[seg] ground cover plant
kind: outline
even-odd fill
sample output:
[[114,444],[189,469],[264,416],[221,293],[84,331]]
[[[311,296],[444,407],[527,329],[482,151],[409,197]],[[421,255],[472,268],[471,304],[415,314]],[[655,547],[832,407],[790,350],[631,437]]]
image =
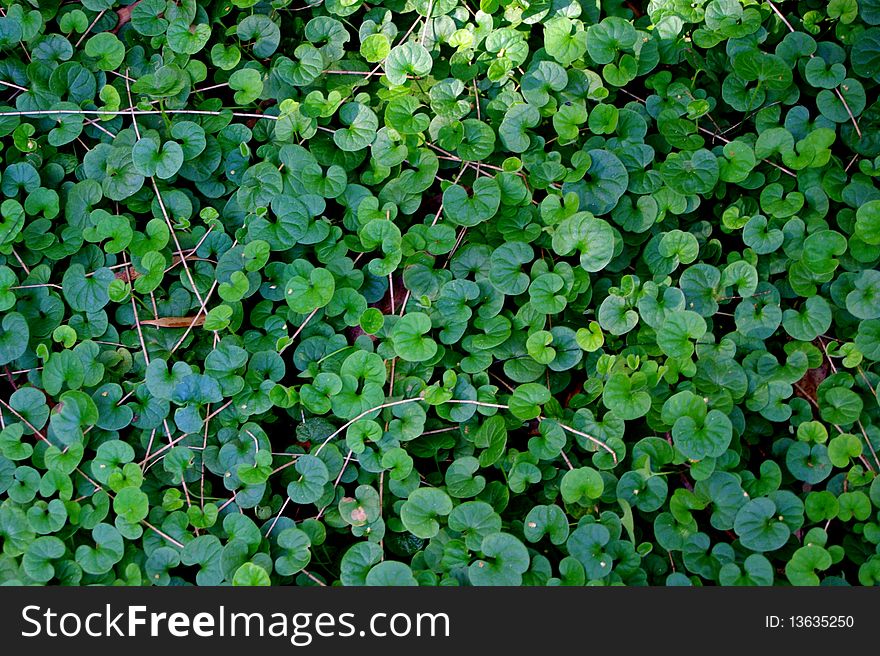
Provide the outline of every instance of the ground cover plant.
[[0,15],[0,579],[5,584],[128,585],[871,585],[880,580],[880,413],[877,396],[880,349],[880,1],[630,0],[136,0],[1,0]]

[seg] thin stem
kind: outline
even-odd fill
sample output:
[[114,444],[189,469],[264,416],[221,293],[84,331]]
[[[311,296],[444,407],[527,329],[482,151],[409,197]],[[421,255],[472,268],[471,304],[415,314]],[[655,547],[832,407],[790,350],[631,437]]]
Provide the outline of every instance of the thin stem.
[[[160,192],[154,176],[150,176],[150,180],[160,208],[161,212],[170,232],[179,256],[183,265],[188,280],[203,310],[206,303],[198,290],[175,231],[163,199]],[[140,139],[140,133],[136,118],[132,109],[132,120],[138,141]],[[126,88],[129,104],[133,105],[129,79],[125,79]],[[129,72],[127,68],[126,75]]]
[[220,506],[218,508],[218,512],[222,512],[228,505],[234,501],[235,501],[238,492],[234,492],[232,497],[225,502]]
[[772,0],[768,0],[768,3],[771,8],[791,32],[795,32],[796,30],[788,20],[774,4]]
[[[442,213],[444,207],[444,203],[442,201],[437,211],[431,224],[432,228],[437,223]],[[464,162],[458,174],[453,182],[453,185],[456,185],[460,179],[467,167]]]
[[[137,115],[183,114],[188,115],[221,116],[228,113],[235,117],[274,120],[278,120],[278,116],[264,114],[235,112],[230,110],[211,111],[205,110],[176,109],[154,110],[90,110],[54,109],[49,110],[7,111],[0,112],[0,116],[17,116],[21,117],[32,116],[59,115],[91,115],[104,116]],[[126,76],[126,80],[132,79]]]
[[[335,437],[351,425],[366,416],[377,410],[418,401],[424,401],[423,397],[415,397],[379,405],[364,412],[349,421],[325,439],[313,455],[318,455],[323,448]],[[570,433],[583,437],[609,453],[612,457],[614,464],[618,464],[618,459],[615,451],[602,441],[588,434],[554,420],[559,426]],[[502,404],[463,399],[449,399],[443,403],[471,405],[482,407],[508,410],[509,406]],[[539,415],[539,421],[547,418]]]
[[[206,420],[203,436],[203,442],[201,459],[200,486],[200,506],[204,511],[205,497],[205,458],[204,453],[207,447],[209,423]],[[210,411],[210,403],[206,406],[209,413]]]
[[[343,466],[340,471],[334,483],[333,487],[334,491],[339,486],[341,479],[344,474],[353,455],[353,452],[350,448],[344,461]],[[327,504],[320,510],[315,519],[320,519],[333,502],[331,500],[331,503]]]
[[574,467],[571,461],[567,455],[564,451],[561,451],[560,454],[570,470],[574,470]]
[[10,290],[28,289],[39,288],[44,288],[49,287],[57,289],[63,289],[61,285],[50,283],[44,283],[42,284],[37,284],[21,285],[9,287]]
[[150,458],[153,444],[155,439],[156,431],[154,427],[151,431],[150,438],[147,445],[144,460],[141,464],[141,468],[143,472],[144,467],[144,463]]
[[228,82],[223,82],[225,83],[220,83],[216,84],[206,87],[195,89],[194,88],[193,93],[199,93],[220,88],[228,87]]
[[207,315],[207,312],[204,304],[210,299],[218,285],[218,280],[215,279],[206,297],[199,310],[193,318],[186,330],[172,349],[170,353],[174,353],[182,344],[194,327],[196,323],[203,313]]
[[309,321],[313,318],[320,308],[315,308],[305,319],[295,331],[287,343],[280,349],[279,354],[283,353],[294,341],[304,329],[308,325]]
[[460,404],[499,409],[509,409],[508,405],[464,399],[449,399],[444,403]]
[[272,471],[271,475],[274,475],[287,468],[296,464],[298,457],[305,454],[289,454],[293,457],[290,461],[278,467]]
[[393,396],[395,379],[396,358],[392,358],[390,366],[389,385],[388,395],[389,397]]
[[107,72],[122,78],[128,79],[133,82],[137,81],[136,80],[123,73],[118,72],[118,71],[111,70]]
[[145,520],[141,520],[143,524],[149,528],[162,538],[179,548],[183,549],[185,545],[160,530]]
[[28,276],[32,273],[29,268],[24,262],[14,247],[10,249],[12,250],[13,255],[20,265],[24,270]]
[[396,314],[395,303],[395,295],[394,288],[393,277],[391,273],[388,274],[389,288],[390,299],[391,309],[391,315]]
[[449,432],[458,428],[457,426],[451,426],[444,428],[436,429],[422,432],[420,435],[425,436],[444,433]]
[[879,469],[880,467],[880,459],[878,459],[878,455],[860,419],[856,421],[858,425],[866,443]]
[[411,295],[411,291],[407,290],[402,303],[401,306],[400,316],[403,316],[408,301]]
[[12,375],[17,375],[29,373],[33,371],[39,371],[43,369],[43,367],[37,367],[30,369],[26,369],[8,372]]
[[[375,69],[372,71],[360,71],[338,70],[325,70],[321,72],[325,74],[344,75],[356,75],[364,77],[370,77],[378,75],[383,75],[384,73]],[[406,79],[415,79],[415,76],[407,75]]]
[[857,121],[847,101],[840,90],[840,88],[835,88],[834,90],[844,107],[850,119],[859,138],[862,138],[862,133]]
[[[138,314],[137,306],[135,300],[133,292],[131,296],[131,301],[133,309],[133,314],[137,332],[144,356],[145,364],[149,367],[150,360],[144,338],[141,323]],[[124,260],[127,266],[130,266],[127,256]]]
[[597,438],[559,422],[555,422],[563,429],[571,433],[582,437],[590,441],[606,451],[611,455],[615,465],[619,464],[616,452],[603,442]]
[[83,122],[92,126],[107,135],[113,139],[117,136],[111,132],[98,123],[99,119],[87,119]]
[[1,399],[0,400],[0,404],[8,410],[27,426],[40,440],[48,444],[52,444],[45,435],[32,424],[22,415],[11,406]]
[[317,312],[319,308],[317,308],[311,312],[297,329],[291,337],[291,340],[295,339],[299,335],[309,322],[313,318]]

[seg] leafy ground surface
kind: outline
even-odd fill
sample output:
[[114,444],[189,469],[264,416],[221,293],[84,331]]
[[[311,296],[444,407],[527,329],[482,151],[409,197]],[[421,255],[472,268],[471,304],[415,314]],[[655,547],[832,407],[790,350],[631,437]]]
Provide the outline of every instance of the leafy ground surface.
[[25,584],[580,585],[872,584],[880,580],[879,482],[880,240],[880,1],[597,0],[318,0],[155,0],[1,1],[0,24],[0,419],[0,581]]

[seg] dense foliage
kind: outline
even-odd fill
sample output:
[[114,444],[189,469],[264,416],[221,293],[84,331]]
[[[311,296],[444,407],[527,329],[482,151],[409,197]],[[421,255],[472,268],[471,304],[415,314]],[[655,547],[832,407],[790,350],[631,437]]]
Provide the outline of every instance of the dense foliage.
[[873,584],[880,581],[880,409],[877,397],[880,355],[880,1],[615,0],[282,0],[1,0],[0,5],[0,500],[0,581],[26,584],[693,585]]

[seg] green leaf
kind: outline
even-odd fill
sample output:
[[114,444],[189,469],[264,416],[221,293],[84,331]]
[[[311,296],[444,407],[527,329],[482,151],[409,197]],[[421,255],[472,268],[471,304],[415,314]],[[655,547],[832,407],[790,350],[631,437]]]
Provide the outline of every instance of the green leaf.
[[84,434],[84,429],[97,424],[99,417],[97,408],[90,397],[80,391],[66,391],[59,398],[59,403],[53,407],[50,424],[54,438],[65,446],[82,439]]
[[113,499],[113,508],[117,515],[130,523],[135,523],[145,518],[149,511],[149,501],[146,494],[134,487],[126,487],[119,491]]
[[237,70],[229,77],[229,87],[237,92],[234,95],[235,102],[240,105],[246,105],[259,98],[263,90],[263,83],[262,78],[259,72],[253,69],[247,68]]
[[275,560],[275,569],[280,576],[292,576],[307,566],[311,559],[311,540],[305,532],[296,528],[287,528],[278,533],[278,545],[283,551]]
[[558,16],[544,24],[544,46],[547,52],[562,65],[569,66],[576,60],[583,56],[587,48],[587,33],[580,22],[575,22],[564,16]]
[[136,170],[141,174],[148,177],[156,176],[161,179],[167,179],[173,177],[183,164],[184,156],[181,145],[174,141],[168,141],[160,145],[157,140],[142,138],[135,143],[132,153],[132,159]]
[[414,576],[410,567],[403,563],[395,561],[386,561],[374,565],[367,574],[365,580],[365,586],[392,586],[396,587],[417,586],[418,583]]
[[110,302],[108,288],[110,283],[114,278],[113,274],[108,268],[103,267],[95,271],[93,275],[87,276],[83,266],[79,264],[73,264],[66,271],[63,278],[63,291],[65,299],[75,311],[95,312],[100,310]]
[[85,44],[85,53],[90,57],[97,59],[97,65],[101,70],[110,71],[117,69],[122,63],[125,57],[125,46],[113,33],[107,32],[101,32],[88,39]]
[[332,298],[335,290],[335,281],[333,275],[324,268],[313,268],[306,278],[304,275],[297,275],[290,279],[286,285],[285,296],[288,305],[292,310],[301,314],[307,314],[328,304]]
[[644,416],[651,409],[651,395],[644,389],[634,389],[633,380],[624,373],[616,373],[609,376],[604,386],[602,398],[604,406],[622,419],[631,420]]
[[626,168],[616,155],[606,150],[593,149],[586,152],[588,164],[586,175],[583,179],[573,183],[567,182],[563,185],[563,192],[573,192],[577,194],[580,201],[580,208],[597,216],[606,214],[615,208],[626,190],[629,182],[629,175]]
[[786,565],[785,570],[786,576],[792,585],[803,586],[812,586],[819,585],[819,578],[815,572],[828,569],[832,563],[832,558],[828,551],[819,545],[807,545],[798,549]]
[[530,280],[528,274],[521,272],[521,265],[531,262],[534,252],[528,244],[522,242],[514,241],[500,245],[491,255],[489,277],[493,286],[503,293],[513,295],[521,294],[528,288]]
[[298,458],[294,469],[297,476],[287,485],[287,496],[296,503],[303,505],[313,503],[323,496],[324,487],[329,480],[329,473],[323,461],[313,455],[303,455]]
[[454,224],[471,227],[492,218],[498,210],[501,200],[501,193],[497,183],[494,178],[482,177],[475,181],[470,192],[460,185],[455,184],[447,187],[443,194],[443,200],[444,216]]
[[252,49],[254,55],[259,58],[266,58],[273,54],[279,45],[280,39],[280,29],[269,17],[259,14],[253,14],[247,16],[238,23],[236,32],[239,39],[249,42],[253,40]]
[[558,225],[553,233],[552,242],[553,249],[557,254],[565,256],[576,250],[580,253],[580,264],[586,271],[597,272],[605,268],[612,258],[614,253],[614,234],[612,229],[606,221],[596,218],[585,212],[581,212],[565,219]]
[[378,33],[369,35],[361,41],[360,48],[360,53],[367,62],[374,63],[381,62],[390,54],[390,44],[386,35]]
[[509,408],[511,413],[518,418],[524,420],[534,419],[540,415],[542,405],[549,402],[552,398],[550,392],[545,386],[535,383],[526,383],[517,387],[514,392],[509,401]]
[[657,334],[657,344],[668,357],[687,358],[693,354],[694,346],[690,340],[699,340],[705,333],[707,329],[705,320],[697,313],[690,311],[671,313],[663,323]]
[[880,244],[880,200],[873,200],[862,205],[857,209],[856,216],[855,231],[857,236],[865,242],[869,244],[876,245]]
[[664,182],[675,191],[683,195],[696,194],[709,194],[719,179],[720,171],[718,160],[712,153],[704,149],[700,149],[689,153],[671,153],[666,159],[661,167],[660,172]]
[[4,244],[12,242],[16,237],[23,227],[25,222],[25,212],[21,205],[13,199],[6,199],[0,205],[0,244]]
[[361,103],[351,102],[342,106],[339,113],[339,119],[347,127],[336,130],[333,135],[333,139],[336,145],[344,151],[355,152],[367,147],[375,140],[378,126],[378,119],[373,111]]
[[721,457],[727,449],[732,439],[732,425],[730,419],[721,411],[713,409],[707,412],[700,423],[690,416],[684,416],[677,419],[673,427],[672,434],[674,444],[684,455],[694,461],[698,461],[708,457],[713,458]]
[[181,18],[169,22],[167,27],[166,36],[169,46],[174,52],[187,55],[197,54],[204,47],[211,35],[211,27],[205,23],[194,25],[189,24],[189,21]]
[[865,270],[860,272],[853,282],[854,289],[846,295],[846,307],[849,312],[859,319],[873,319],[880,318],[880,271],[872,270]]
[[417,537],[427,539],[436,535],[440,529],[439,518],[449,515],[453,508],[453,503],[447,494],[441,490],[433,488],[417,488],[410,493],[400,511],[400,519],[407,530]]
[[528,149],[530,142],[529,129],[537,126],[540,121],[540,115],[536,107],[527,103],[516,103],[507,110],[498,131],[502,143],[510,152],[521,153]]
[[16,312],[6,312],[0,324],[0,365],[5,365],[22,356],[27,350],[29,338],[29,329],[28,324],[24,316]]
[[568,471],[561,479],[560,490],[563,500],[568,504],[579,503],[587,505],[601,496],[604,489],[604,483],[598,471],[589,467],[584,467]]
[[260,566],[250,562],[246,562],[239,566],[234,575],[232,581],[232,585],[238,587],[263,586],[268,586],[272,584],[268,573]]
[[719,580],[722,585],[730,586],[734,585],[747,586],[771,586],[774,581],[774,574],[772,565],[767,558],[759,554],[750,554],[744,561],[741,567],[734,563],[727,563],[722,566],[719,572]]
[[22,568],[29,578],[38,583],[47,583],[55,576],[56,570],[53,562],[63,557],[66,550],[63,542],[55,536],[40,536],[30,543],[22,559]]
[[584,524],[574,530],[566,543],[569,553],[583,566],[587,576],[591,579],[601,579],[610,575],[614,566],[614,561],[613,557],[606,548],[611,538],[609,530],[601,524]]
[[757,552],[766,552],[775,550],[783,546],[791,535],[791,531],[774,503],[768,498],[759,498],[748,501],[738,512],[735,520],[734,529],[744,547]]
[[100,575],[110,571],[114,565],[122,559],[124,544],[123,538],[115,527],[104,523],[100,523],[92,529],[91,534],[94,545],[82,544],[76,549],[75,556],[77,562],[84,572],[95,575]]

